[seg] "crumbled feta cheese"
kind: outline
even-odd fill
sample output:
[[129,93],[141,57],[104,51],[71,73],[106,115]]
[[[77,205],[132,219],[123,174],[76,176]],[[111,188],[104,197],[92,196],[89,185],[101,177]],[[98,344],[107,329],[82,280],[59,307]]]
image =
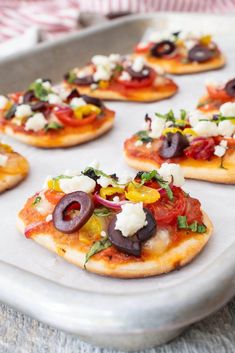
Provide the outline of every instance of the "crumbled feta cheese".
[[149,41],[152,42],[157,43],[163,40],[168,40],[172,38],[172,33],[171,33],[168,31],[163,31],[159,32],[152,32],[149,37]]
[[179,187],[181,187],[184,183],[185,181],[182,168],[177,164],[171,163],[163,163],[158,171],[158,172],[163,179],[168,182],[171,182],[173,177],[173,185]]
[[169,244],[170,240],[170,234],[168,230],[164,229],[161,229],[157,231],[157,236],[167,245]]
[[224,121],[219,122],[218,127],[218,134],[223,136],[226,137],[231,137],[235,131],[235,126],[231,121],[227,120],[222,120]]
[[50,222],[52,219],[52,214],[49,214],[46,218],[46,222]]
[[42,81],[42,85],[46,90],[50,90],[51,88],[51,83],[48,81],[44,81],[43,83]]
[[195,46],[197,42],[197,40],[193,39],[189,39],[187,40],[186,41],[185,39],[184,44],[187,49],[188,50],[189,50]]
[[165,128],[165,120],[161,118],[157,117],[154,117],[153,119],[152,117],[151,130],[149,133],[149,136],[152,138],[159,138],[162,134],[162,133]]
[[197,110],[195,110],[188,113],[188,118],[189,122],[192,127],[196,126],[200,121],[201,119],[205,120],[209,120],[209,117],[202,113]]
[[227,102],[220,106],[220,113],[223,115],[221,116],[228,117],[235,117],[235,102]]
[[96,72],[93,74],[93,78],[95,82],[97,82],[101,80],[108,81],[110,78],[112,74],[112,70],[111,70],[110,66],[106,66],[98,65],[97,68]]
[[140,56],[141,57],[137,57],[133,62],[132,66],[132,70],[136,72],[140,72],[142,71],[144,67],[144,63],[145,63],[143,58]]
[[61,97],[59,95],[52,93],[48,95],[48,100],[49,104],[60,104],[62,101]]
[[121,58],[120,54],[110,54],[109,56],[109,60],[112,62],[117,63],[121,60]]
[[87,104],[83,98],[73,97],[75,98],[72,98],[70,102],[70,106],[76,108],[87,105]]
[[65,101],[70,93],[70,92],[61,85],[57,85],[52,87],[52,91],[61,98],[62,101]]
[[23,117],[27,117],[32,115],[33,113],[31,109],[30,105],[24,104],[17,106],[15,114],[15,116],[19,118]]
[[7,107],[8,103],[8,98],[2,95],[0,95],[0,109],[5,109]]
[[131,81],[132,78],[131,78],[130,74],[126,71],[122,71],[121,75],[119,76],[119,80],[122,81]]
[[27,131],[31,130],[36,132],[42,130],[45,126],[48,123],[46,119],[42,113],[36,113],[36,114],[27,120],[25,126],[25,130]]
[[100,235],[102,236],[100,237],[106,237],[107,235],[108,234],[104,231],[101,231]]
[[40,202],[35,205],[36,210],[42,215],[51,214],[53,210],[54,206],[47,200],[43,192],[42,192],[37,196],[41,197],[41,198]]
[[150,142],[149,141],[146,145],[146,148],[150,149],[152,147],[152,143]]
[[91,90],[96,90],[98,87],[99,86],[95,83],[92,83],[90,86]]
[[105,188],[109,186],[110,185],[116,185],[111,177],[101,176],[100,176],[98,180],[97,181],[97,182],[100,186]]
[[0,167],[5,167],[7,163],[8,157],[7,155],[1,154],[0,155]]
[[218,134],[218,128],[216,123],[215,122],[207,121],[199,121],[193,128],[196,133],[200,136],[205,137],[217,136]]
[[228,142],[226,140],[222,140],[220,143],[220,147],[221,146],[225,148],[227,148],[227,146]]
[[139,140],[135,141],[134,145],[137,147],[142,146],[143,145],[143,141]]
[[121,184],[126,184],[132,180],[133,178],[133,177],[129,172],[125,171],[119,176],[118,181],[118,183]]
[[96,186],[96,182],[92,179],[85,175],[81,175],[79,176],[75,176],[69,179],[65,178],[60,179],[59,184],[62,191],[67,194],[72,192],[79,191],[83,191],[87,193],[89,193],[93,192]]
[[124,237],[128,237],[134,235],[137,231],[145,226],[146,219],[146,215],[143,208],[143,203],[127,203],[121,206],[122,210],[121,212],[117,214],[117,218],[115,228],[116,229],[120,231]]
[[137,49],[141,49],[139,50],[143,49],[147,49],[149,45],[149,43],[147,42],[139,42],[137,46]]
[[217,157],[222,157],[225,153],[226,152],[226,148],[222,147],[224,146],[218,145],[216,146],[215,147],[214,155],[219,156]]
[[91,61],[94,65],[98,66],[96,65],[104,65],[109,64],[109,57],[102,55],[96,55],[92,57]]
[[120,201],[120,198],[117,196],[116,195],[113,199],[113,203],[114,202],[116,203]]

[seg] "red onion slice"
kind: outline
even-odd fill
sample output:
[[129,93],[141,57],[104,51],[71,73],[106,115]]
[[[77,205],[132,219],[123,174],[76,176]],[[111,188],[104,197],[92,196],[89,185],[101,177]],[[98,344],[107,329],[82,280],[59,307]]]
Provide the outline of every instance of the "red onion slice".
[[98,203],[108,208],[110,208],[116,210],[121,210],[121,206],[126,203],[130,201],[125,201],[115,202],[104,199],[97,193],[94,195],[94,200]]

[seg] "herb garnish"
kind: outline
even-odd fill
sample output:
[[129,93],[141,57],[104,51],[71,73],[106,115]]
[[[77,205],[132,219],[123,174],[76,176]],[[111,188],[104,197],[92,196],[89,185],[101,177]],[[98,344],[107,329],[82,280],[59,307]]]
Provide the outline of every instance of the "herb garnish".
[[107,208],[105,207],[101,207],[103,208],[97,208],[94,210],[94,214],[97,216],[101,217],[105,217],[111,215],[112,212]]
[[53,121],[51,122],[50,122],[46,125],[44,129],[46,130],[44,131],[53,130],[57,130],[61,128],[63,128],[63,126],[58,123],[54,121]]
[[34,91],[34,93],[35,97],[42,101],[47,101],[48,99],[48,95],[51,91],[45,88],[43,84],[45,82],[37,80],[30,85],[29,89]]
[[206,232],[206,226],[204,224],[200,224],[196,221],[189,225],[187,221],[187,217],[185,216],[178,216],[177,220],[178,224],[178,228],[181,229],[191,230],[193,232],[202,233]]
[[34,206],[38,204],[41,200],[42,199],[41,196],[37,196],[34,200],[32,204]]
[[183,109],[180,110],[180,115],[179,119],[176,118],[174,114],[173,110],[171,110],[167,113],[165,114],[155,113],[156,116],[165,120],[167,121],[165,122],[172,122],[174,127],[184,127],[187,123],[186,119],[187,117],[187,112]]
[[86,264],[92,256],[106,249],[112,245],[108,238],[109,237],[106,237],[102,239],[98,241],[97,241],[94,243],[93,244],[86,255],[84,266],[84,268],[86,268]]
[[146,130],[141,130],[137,132],[136,135],[140,138],[138,139],[145,143],[151,142],[154,140],[149,136],[148,135],[148,131]]
[[74,82],[76,78],[77,77],[75,72],[71,71],[69,71],[67,75],[66,73],[66,81],[69,83],[74,83]]
[[165,189],[169,199],[170,200],[172,201],[174,197],[173,193],[170,187],[168,182],[163,179],[158,173],[156,170],[153,170],[149,172],[143,172],[141,175],[141,180],[142,184],[144,184],[149,181],[155,179],[159,184],[162,189]]

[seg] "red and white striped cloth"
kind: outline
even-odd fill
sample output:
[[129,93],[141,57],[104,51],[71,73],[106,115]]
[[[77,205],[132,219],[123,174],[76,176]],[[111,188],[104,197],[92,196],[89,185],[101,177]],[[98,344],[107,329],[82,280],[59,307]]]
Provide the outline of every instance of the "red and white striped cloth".
[[120,12],[131,12],[135,13],[140,12],[177,11],[199,12],[208,13],[235,13],[235,0],[0,0],[0,43],[24,33],[29,27],[36,26],[40,28],[44,38],[49,39],[62,34],[78,30],[78,18],[79,12],[87,12],[99,13],[105,15],[109,13]]

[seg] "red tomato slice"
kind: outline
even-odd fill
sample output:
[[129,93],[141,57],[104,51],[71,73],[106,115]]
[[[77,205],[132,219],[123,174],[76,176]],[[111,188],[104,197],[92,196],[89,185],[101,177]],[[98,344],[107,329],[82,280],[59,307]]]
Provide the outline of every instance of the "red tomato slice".
[[231,99],[231,98],[226,92],[224,89],[219,89],[215,87],[211,86],[207,86],[208,95],[213,99],[216,100],[226,101],[230,101]]
[[129,81],[118,80],[120,79],[118,77],[117,79],[118,83],[122,85],[126,88],[130,88],[135,89],[148,87],[152,85],[156,77],[156,72],[152,69],[150,69],[150,73],[148,77],[141,79],[132,79]]
[[74,115],[73,111],[71,108],[67,107],[60,107],[59,109],[55,110],[54,111],[55,114],[60,121],[64,124],[70,126],[77,127],[86,125],[90,124],[94,122],[97,116],[97,114],[93,113],[88,115],[84,118],[80,120],[75,118]]
[[186,203],[185,216],[186,214],[188,224],[192,224],[195,221],[199,222],[197,223],[202,223],[202,219],[203,217],[201,209],[201,205],[200,201],[196,199],[191,197],[187,197],[186,199]]
[[44,194],[47,200],[54,205],[56,205],[61,199],[64,195],[64,193],[55,191],[53,190],[46,190]]
[[177,222],[177,216],[182,215],[184,214],[186,205],[186,200],[187,200],[183,191],[179,188],[175,187],[171,187],[172,190],[174,194],[174,198],[171,202],[171,199],[170,201],[167,195],[162,195],[160,199],[156,202],[145,206],[146,207],[153,213],[154,217],[159,225],[166,225],[173,224]]
[[139,44],[135,47],[135,52],[141,54],[141,53],[145,53],[148,52],[153,44],[154,43],[148,42],[150,43],[145,43],[147,44],[143,46]]

